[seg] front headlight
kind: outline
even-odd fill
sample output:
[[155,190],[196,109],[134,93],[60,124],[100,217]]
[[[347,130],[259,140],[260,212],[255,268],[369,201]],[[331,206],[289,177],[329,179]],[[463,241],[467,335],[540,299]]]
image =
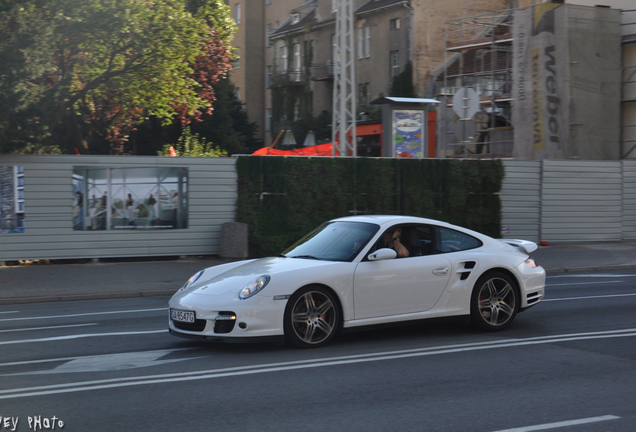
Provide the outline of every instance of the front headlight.
[[271,279],[269,275],[264,275],[255,279],[255,280],[243,287],[239,293],[239,298],[243,300],[253,296],[262,290],[268,283]]
[[201,270],[195,274],[180,288],[178,292],[182,291],[188,288],[196,282],[201,276],[204,272],[206,270]]

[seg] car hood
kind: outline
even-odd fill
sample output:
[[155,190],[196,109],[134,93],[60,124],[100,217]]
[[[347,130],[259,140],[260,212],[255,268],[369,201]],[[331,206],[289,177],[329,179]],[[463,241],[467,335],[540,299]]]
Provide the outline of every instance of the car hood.
[[[239,290],[257,278],[263,275],[271,276],[270,286],[285,286],[284,281],[294,279],[300,274],[309,274],[323,272],[325,267],[344,264],[341,262],[325,261],[310,259],[278,257],[272,257],[246,261],[237,265],[235,264],[228,269],[213,267],[207,269],[201,277],[190,287],[185,291],[189,294],[220,295],[229,292],[238,294]],[[277,295],[279,290],[274,291],[268,286],[268,295]],[[319,269],[315,273],[313,269]]]

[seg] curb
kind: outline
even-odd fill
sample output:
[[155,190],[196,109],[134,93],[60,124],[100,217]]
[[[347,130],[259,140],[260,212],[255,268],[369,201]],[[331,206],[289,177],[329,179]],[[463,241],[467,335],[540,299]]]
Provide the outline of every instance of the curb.
[[13,298],[6,298],[0,299],[0,305],[10,305],[35,303],[58,302],[70,301],[93,300],[119,299],[164,296],[171,296],[179,289],[177,289],[134,292],[136,291],[125,291],[105,293],[66,294],[43,296],[17,297]]
[[613,271],[632,270],[636,269],[636,264],[624,264],[622,265],[611,265],[597,266],[575,267],[566,267],[558,268],[546,269],[546,275],[554,275],[574,273],[586,273],[600,271]]

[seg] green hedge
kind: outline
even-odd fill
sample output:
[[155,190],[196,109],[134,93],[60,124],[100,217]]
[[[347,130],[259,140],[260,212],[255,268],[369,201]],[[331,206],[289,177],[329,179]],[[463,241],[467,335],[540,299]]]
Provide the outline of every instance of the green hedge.
[[326,220],[356,214],[394,214],[426,217],[445,221],[472,229],[494,237],[500,237],[501,206],[499,194],[504,174],[503,164],[497,160],[352,158],[260,156],[240,156],[237,161],[238,183],[237,221],[248,223],[250,255],[258,257],[278,254],[306,233]]

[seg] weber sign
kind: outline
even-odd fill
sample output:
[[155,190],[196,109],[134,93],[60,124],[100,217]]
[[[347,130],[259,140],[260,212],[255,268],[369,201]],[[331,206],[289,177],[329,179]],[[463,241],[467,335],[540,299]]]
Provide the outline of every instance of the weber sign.
[[515,40],[513,66],[513,78],[515,82],[513,93],[513,116],[515,128],[515,157],[525,159],[563,158],[568,141],[568,118],[567,111],[568,89],[565,83],[568,67],[568,51],[567,38],[560,33],[567,31],[565,9],[554,3],[544,3],[529,9],[515,12],[514,23]]

